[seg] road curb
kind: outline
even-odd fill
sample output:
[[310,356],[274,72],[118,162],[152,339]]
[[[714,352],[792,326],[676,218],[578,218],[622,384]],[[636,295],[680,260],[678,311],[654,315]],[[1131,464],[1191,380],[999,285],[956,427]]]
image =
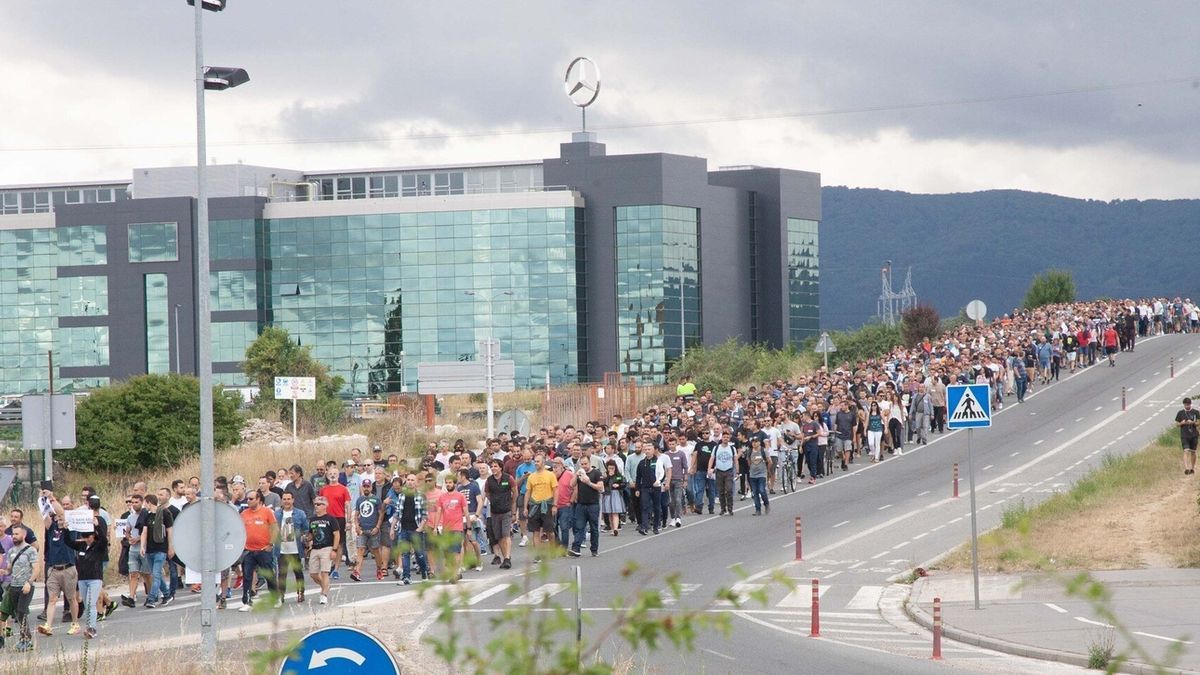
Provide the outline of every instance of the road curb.
[[[1088,668],[1088,655],[1068,651],[1032,646],[957,628],[947,623],[943,615],[942,633],[945,638],[1000,652],[1018,656],[1068,664]],[[912,600],[912,596],[917,594],[918,586],[924,583],[924,579],[919,579],[911,586],[908,597],[903,602],[903,611],[911,620],[927,630],[932,630],[932,616]],[[1181,675],[1200,675],[1200,672],[1180,669],[1160,668],[1136,662],[1124,662],[1118,672],[1134,675],[1158,675],[1162,673],[1177,673]]]

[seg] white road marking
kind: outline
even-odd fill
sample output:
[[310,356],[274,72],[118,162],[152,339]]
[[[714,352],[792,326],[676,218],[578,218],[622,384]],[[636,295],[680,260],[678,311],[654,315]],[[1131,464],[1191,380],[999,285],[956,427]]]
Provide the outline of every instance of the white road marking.
[[[777,607],[807,607],[811,606],[811,586],[800,584],[796,589],[791,592],[775,605]],[[818,585],[818,598],[823,596],[829,589],[830,585]]]
[[539,604],[544,600],[566,589],[569,584],[561,583],[547,583],[532,590],[516,598],[508,603],[510,605],[535,605]]
[[846,520],[834,525],[833,528],[837,528],[845,525],[849,523],[851,521]]
[[929,489],[918,494],[917,496],[920,497],[924,496],[930,493]]
[[944,524],[940,525],[939,525],[931,530],[929,531],[932,532],[936,532],[942,529],[947,526]]
[[888,553],[888,551],[884,551],[875,555],[870,558],[871,560],[875,560],[882,557]]
[[981,469],[981,471],[986,471],[994,467],[994,465],[989,464]]
[[929,535],[930,533],[931,532],[926,532],[920,534],[913,537],[913,541],[916,541]]
[[1075,616],[1075,620],[1092,625],[1094,625],[1110,629],[1115,627],[1105,623],[1099,622],[1082,617]]
[[1015,457],[1019,455],[1020,453],[1021,452],[1017,451],[1010,454],[1010,457]]
[[[750,594],[763,588],[766,584],[760,584],[740,582],[733,585],[729,590],[738,597],[739,603],[744,604],[750,599]],[[723,599],[715,603],[719,606],[730,606],[734,604],[729,600]]]
[[1042,603],[1047,607],[1059,613],[1065,614],[1069,612],[1065,609],[1055,604],[1051,603]]
[[1186,645],[1190,645],[1194,644],[1193,642],[1159,635],[1136,631],[1131,631],[1136,635],[1173,642]]
[[948,522],[952,524],[956,523],[964,519],[962,517],[958,517]]
[[848,569],[855,569],[865,564],[866,561],[861,561],[849,566]]
[[825,580],[829,580],[834,578],[843,573],[843,570],[838,570],[840,571],[836,571],[829,574],[824,577]]
[[1059,428],[1054,432],[1056,433],[1060,433],[1066,429],[1064,428]]
[[736,661],[736,658],[713,650],[706,648],[702,648],[702,651],[706,652],[727,660],[732,661]]
[[1142,378],[1141,383],[1143,383],[1147,382],[1147,379],[1143,379]]
[[1044,439],[1040,439],[1040,440],[1034,442],[1035,447],[1036,446],[1042,444],[1044,441]]
[[877,510],[881,511],[889,508],[893,505],[890,504],[888,504],[878,508]]
[[1097,406],[1095,409],[1095,411],[1099,411],[1103,409],[1103,406]]
[[883,586],[861,586],[845,608],[855,610],[877,610],[884,588]]
[[1077,417],[1079,418],[1076,418],[1075,422],[1080,422],[1085,418],[1081,417]]
[[468,605],[475,605],[492,596],[509,588],[509,584],[503,584],[485,590],[469,598],[467,602]]

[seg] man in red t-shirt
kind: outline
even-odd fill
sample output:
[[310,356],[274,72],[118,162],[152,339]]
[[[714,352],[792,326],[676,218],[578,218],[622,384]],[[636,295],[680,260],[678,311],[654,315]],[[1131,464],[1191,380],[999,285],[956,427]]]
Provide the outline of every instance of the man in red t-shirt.
[[[336,520],[342,546],[341,556],[347,565],[351,564],[346,543],[347,538],[346,513],[353,508],[351,501],[351,496],[347,488],[338,481],[338,469],[332,468],[327,471],[328,483],[319,490],[318,494],[326,499],[328,503],[327,513]],[[338,579],[339,575],[337,570],[339,559],[338,551],[334,551],[332,569],[330,579]]]
[[463,554],[463,545],[465,529],[465,517],[467,509],[467,497],[456,490],[448,490],[439,495],[436,502],[438,506],[436,515],[437,523],[436,531],[438,535],[446,537],[445,544],[445,549],[447,553],[452,555],[455,564],[450,573],[450,579],[452,583],[460,579]]
[[1105,330],[1103,334],[1103,343],[1108,359],[1110,367],[1115,367],[1115,355],[1118,350],[1119,339],[1117,332],[1111,324]]

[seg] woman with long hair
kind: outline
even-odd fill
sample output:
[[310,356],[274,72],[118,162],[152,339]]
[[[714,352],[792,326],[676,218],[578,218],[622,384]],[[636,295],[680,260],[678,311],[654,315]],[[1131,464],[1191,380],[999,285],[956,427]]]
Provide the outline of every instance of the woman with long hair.
[[879,404],[873,400],[869,408],[867,424],[867,438],[872,464],[881,460],[881,441],[884,425],[884,421]]

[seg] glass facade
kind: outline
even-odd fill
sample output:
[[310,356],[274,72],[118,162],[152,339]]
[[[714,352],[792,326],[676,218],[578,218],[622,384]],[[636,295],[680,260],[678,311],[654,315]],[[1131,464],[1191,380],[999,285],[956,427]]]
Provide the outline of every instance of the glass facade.
[[131,263],[178,261],[178,231],[177,223],[152,223],[130,224],[128,228],[128,258]]
[[145,274],[144,279],[145,301],[145,327],[146,373],[171,373],[170,347],[170,334],[171,326],[168,293],[168,280],[166,274]]
[[[0,366],[3,370],[3,394],[45,392],[48,386],[48,351],[66,350],[55,358],[55,367],[108,364],[108,329],[101,335],[95,328],[71,329],[71,334],[62,334],[57,322],[60,315],[85,316],[107,313],[107,283],[104,277],[58,278],[58,267],[68,265],[95,265],[106,263],[106,239],[104,227],[77,227],[0,230]],[[94,384],[100,380],[62,380],[56,370],[56,389]]]
[[244,360],[246,348],[258,337],[258,327],[256,322],[252,321],[245,322],[223,322],[211,324],[212,362],[232,362],[239,363]]
[[79,277],[66,277],[58,279],[59,297],[58,316],[100,316],[108,314],[108,278],[104,276],[81,276]]
[[542,166],[538,164],[437,170],[433,169],[396,172],[355,173],[342,175],[327,175],[312,178],[317,188],[316,199],[333,200],[434,196],[530,191],[542,189]]
[[617,322],[619,367],[624,375],[636,377],[643,382],[664,382],[669,362],[680,358],[684,339],[687,345],[699,344],[702,338],[701,321],[699,238],[699,209],[668,205],[617,206],[615,213],[617,248]]
[[64,187],[52,189],[12,189],[0,191],[0,215],[8,215],[34,213],[49,213],[62,205],[104,203],[112,202],[129,198],[128,185],[121,185],[82,187]]
[[257,291],[256,272],[252,270],[234,270],[214,272],[210,273],[210,311],[247,310],[257,310]]
[[269,259],[265,282],[260,287],[269,323],[286,328],[300,344],[313,346],[313,355],[345,379],[349,394],[374,395],[400,391],[402,379],[415,392],[417,363],[475,359],[478,342],[490,334],[501,341],[501,358],[514,360],[517,387],[541,386],[548,372],[552,383],[577,381],[580,370],[581,329],[577,317],[581,279],[577,246],[581,221],[574,208],[526,208],[277,219],[264,220],[263,241]]
[[797,344],[819,333],[819,222],[814,220],[787,218],[787,246],[788,338],[791,343]]
[[210,260],[254,260],[257,254],[255,233],[257,221],[253,219],[237,219],[233,220],[216,220],[209,222]]

